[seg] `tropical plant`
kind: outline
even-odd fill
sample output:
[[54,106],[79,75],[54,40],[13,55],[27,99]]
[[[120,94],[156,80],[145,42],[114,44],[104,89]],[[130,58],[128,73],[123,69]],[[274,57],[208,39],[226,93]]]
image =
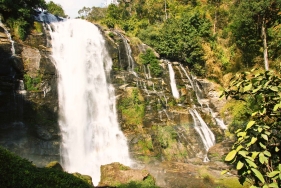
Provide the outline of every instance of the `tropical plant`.
[[281,148],[280,144],[281,136],[280,132],[281,128],[281,80],[280,75],[272,71],[260,71],[255,69],[250,72],[244,72],[235,76],[227,89],[225,89],[224,94],[226,98],[230,97],[239,100],[245,100],[246,97],[251,97],[256,102],[253,108],[253,112],[245,128],[239,129],[236,132],[237,139],[234,144],[231,151],[226,156],[225,161],[233,165],[233,166],[238,172],[240,184],[248,181],[252,184],[251,188],[260,187],[266,188],[271,187],[279,187],[281,184]]

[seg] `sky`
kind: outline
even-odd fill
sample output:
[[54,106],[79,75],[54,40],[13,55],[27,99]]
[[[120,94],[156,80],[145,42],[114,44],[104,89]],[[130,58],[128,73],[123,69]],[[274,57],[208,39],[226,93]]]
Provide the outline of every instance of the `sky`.
[[46,0],[46,2],[48,2],[52,1],[57,4],[60,4],[64,10],[66,15],[70,16],[70,18],[74,18],[78,16],[78,11],[84,7],[90,7],[90,8],[94,6],[99,7],[104,7],[108,0]]

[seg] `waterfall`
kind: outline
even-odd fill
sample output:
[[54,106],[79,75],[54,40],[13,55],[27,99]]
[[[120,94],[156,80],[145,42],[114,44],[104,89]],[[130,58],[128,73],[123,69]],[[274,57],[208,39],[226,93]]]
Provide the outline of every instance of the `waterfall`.
[[[204,121],[200,115],[195,109],[192,109],[189,111],[192,116],[194,123],[194,127],[196,131],[197,131],[201,138],[203,143],[206,150],[207,152],[215,143],[215,137],[211,130],[209,129],[207,125]],[[206,159],[203,160],[207,161]]]
[[105,42],[99,30],[95,25],[83,20],[77,20],[73,19],[58,23],[53,23],[54,30],[51,34],[52,38],[53,56],[59,75],[58,82],[60,115],[59,122],[62,134],[61,154],[63,167],[69,172],[77,172],[92,176],[94,185],[97,185],[100,179],[100,166],[114,162],[119,162],[125,165],[131,165],[126,138],[123,134],[118,125],[114,92],[114,87],[108,83],[112,62],[105,47]]
[[1,21],[1,18],[0,20],[0,28],[1,26],[4,30],[4,31],[8,38],[11,43],[11,48],[12,56],[15,56],[15,51],[14,42],[11,37],[11,35],[8,31],[7,29]]
[[151,76],[150,65],[147,65],[148,73],[148,78],[151,79],[152,77]]
[[179,98],[179,93],[177,89],[175,78],[175,74],[171,63],[168,63],[169,72],[170,80],[171,87],[172,91],[173,97],[177,99]]
[[180,64],[180,68],[184,71],[185,75],[188,79],[190,83],[192,88],[194,89],[194,86],[192,81],[190,77],[187,73],[183,66],[181,65],[183,64]]
[[128,71],[131,72],[137,77],[137,75],[135,71],[134,72],[135,67],[135,63],[133,58],[132,55],[132,51],[130,45],[129,46],[128,41],[122,34],[118,33],[122,39],[125,45],[126,55],[128,59]]

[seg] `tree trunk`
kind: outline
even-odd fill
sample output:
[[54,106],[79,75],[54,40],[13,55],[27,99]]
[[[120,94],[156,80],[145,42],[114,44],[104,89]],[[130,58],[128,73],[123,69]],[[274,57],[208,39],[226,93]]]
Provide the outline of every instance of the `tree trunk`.
[[266,33],[265,28],[265,21],[263,21],[262,28],[262,36],[263,42],[264,54],[264,58],[265,70],[269,70],[268,56],[267,45]]
[[166,4],[166,0],[165,1],[165,15],[167,21],[167,15]]

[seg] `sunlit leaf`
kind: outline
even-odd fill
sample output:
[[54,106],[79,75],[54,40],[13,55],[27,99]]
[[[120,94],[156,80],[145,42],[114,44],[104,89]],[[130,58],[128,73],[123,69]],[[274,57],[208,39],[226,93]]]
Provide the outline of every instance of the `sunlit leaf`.
[[261,137],[267,141],[268,141],[268,136],[265,134],[260,135],[263,136]]
[[245,159],[246,161],[249,165],[250,166],[254,168],[257,168],[257,165],[252,161],[248,159]]
[[238,154],[244,157],[246,157],[248,153],[247,151],[243,150],[244,151],[239,151]]
[[233,151],[229,152],[225,159],[225,161],[229,161],[233,160],[237,153],[237,151],[235,150],[231,150]]
[[239,170],[244,166],[244,162],[243,164],[240,160],[237,164],[236,169]]
[[265,151],[263,152],[266,156],[271,157],[271,153],[269,151]]
[[240,132],[236,135],[239,137],[245,137],[247,133],[245,132]]
[[241,145],[239,145],[236,149],[237,152],[241,150],[243,148],[245,148]]
[[270,185],[269,183],[269,187],[274,188],[278,188],[278,184],[276,183],[271,183]]
[[259,145],[264,149],[266,149],[266,146],[260,142]]
[[277,111],[278,109],[278,107],[279,109],[281,105],[280,104],[276,104],[273,109],[273,111]]
[[270,178],[275,176],[281,172],[279,171],[273,171],[271,172],[266,176],[270,177]]
[[254,144],[257,140],[257,138],[256,137],[252,137],[251,140],[251,144]]
[[252,152],[252,158],[255,159],[260,152]]
[[255,123],[255,121],[251,121],[247,124],[246,129],[246,130],[252,127]]
[[252,168],[251,169],[254,173],[257,178],[263,183],[265,182],[264,178],[260,172],[261,171],[256,170],[258,169]]
[[275,152],[278,152],[279,150],[279,148],[277,147],[275,147]]
[[259,160],[261,164],[264,164],[265,160],[266,161],[265,157],[263,153],[260,153],[259,156]]

